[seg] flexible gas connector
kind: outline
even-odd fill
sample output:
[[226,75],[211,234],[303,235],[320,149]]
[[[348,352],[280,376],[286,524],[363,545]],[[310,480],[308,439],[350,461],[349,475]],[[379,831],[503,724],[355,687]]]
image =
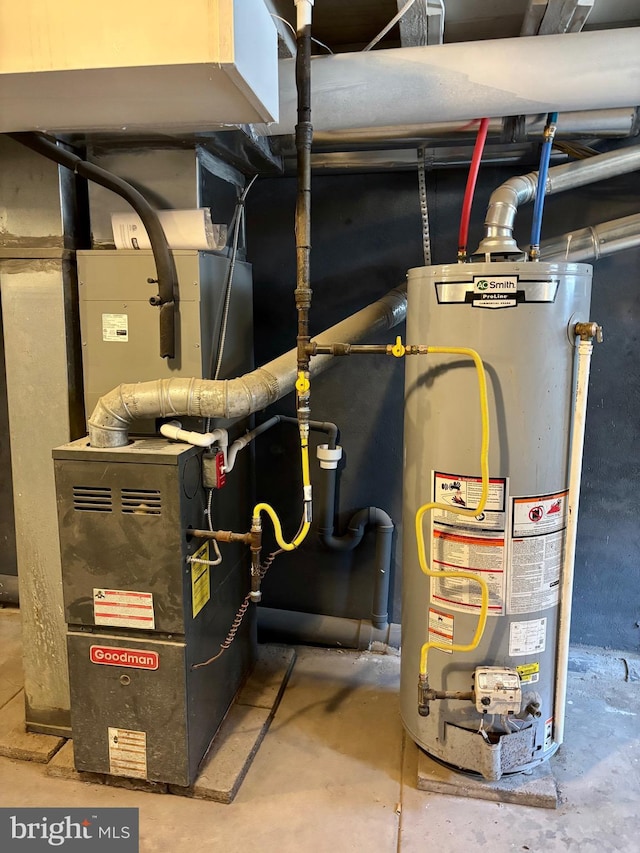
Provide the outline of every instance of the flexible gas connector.
[[302,526],[291,542],[286,542],[283,537],[281,523],[275,510],[267,503],[258,503],[253,510],[253,525],[261,525],[260,514],[264,511],[272,521],[277,544],[283,551],[292,551],[299,547],[308,534],[311,524],[311,488],[308,441],[301,439],[301,455],[304,505],[304,517]]
[[478,646],[485,630],[489,601],[489,592],[487,584],[481,577],[466,571],[433,571],[429,567],[426,555],[423,526],[423,517],[433,509],[440,509],[468,517],[475,517],[483,511],[487,501],[489,489],[489,421],[486,378],[483,363],[478,353],[474,350],[466,348],[428,346],[428,354],[453,354],[466,356],[473,360],[477,372],[480,400],[482,427],[482,435],[480,459],[482,482],[481,496],[477,507],[464,509],[435,502],[425,504],[417,510],[415,521],[416,536],[419,562],[421,570],[429,577],[443,578],[450,577],[468,579],[478,584],[481,590],[481,603],[477,626],[472,642],[465,644],[445,645],[429,641],[422,645],[420,660],[420,682],[421,688],[428,686],[427,667],[428,652],[431,648],[444,649],[448,651],[469,652]]

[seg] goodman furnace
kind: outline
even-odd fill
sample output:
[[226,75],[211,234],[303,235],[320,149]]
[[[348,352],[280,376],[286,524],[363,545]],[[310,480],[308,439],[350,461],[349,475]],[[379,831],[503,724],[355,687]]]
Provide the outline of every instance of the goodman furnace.
[[[250,587],[248,550],[243,545],[227,544],[222,565],[208,566],[208,545],[190,536],[189,530],[202,527],[206,499],[202,484],[202,449],[153,438],[132,440],[126,447],[103,449],[90,447],[86,437],[54,450],[70,675],[72,729],[76,769],[187,786],[194,781],[199,765],[255,659],[255,621],[252,607],[230,647],[209,666],[193,668],[218,652]],[[233,527],[243,502],[237,493],[246,487],[242,471],[217,499],[216,523]]]

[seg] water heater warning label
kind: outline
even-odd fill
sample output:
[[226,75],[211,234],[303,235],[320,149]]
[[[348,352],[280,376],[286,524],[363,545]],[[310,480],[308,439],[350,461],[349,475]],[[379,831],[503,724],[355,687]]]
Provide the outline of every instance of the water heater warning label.
[[428,613],[429,642],[434,644],[442,651],[451,654],[452,650],[445,647],[453,645],[453,637],[454,619],[453,615],[430,607]]
[[489,615],[504,615],[505,607],[506,546],[505,541],[507,497],[507,479],[491,479],[488,499],[483,512],[471,517],[462,516],[456,513],[456,509],[472,509],[479,504],[482,488],[482,478],[469,475],[433,472],[433,500],[439,505],[432,511],[431,548],[432,569],[443,572],[444,577],[431,579],[431,602],[459,612],[478,613],[481,605],[481,587],[468,577],[456,577],[455,572],[471,573],[484,580],[489,588]]
[[513,537],[519,537],[536,536],[561,530],[566,527],[568,491],[564,491],[553,494],[513,499]]
[[512,622],[509,627],[509,656],[515,656],[526,655],[544,652],[546,645],[546,636],[547,618],[543,617],[544,618],[519,622]]
[[567,491],[553,494],[518,498],[513,498],[511,560],[507,609],[510,614],[538,612],[557,605],[559,600],[560,576],[564,549],[567,514]]
[[480,502],[482,490],[482,478],[434,472],[433,479],[433,488],[434,500],[440,505],[433,512],[433,519],[441,527],[459,527],[505,532],[506,492],[506,479],[490,479],[489,484],[489,492],[484,511],[475,517],[467,517],[454,513],[457,508],[468,509],[476,507]]

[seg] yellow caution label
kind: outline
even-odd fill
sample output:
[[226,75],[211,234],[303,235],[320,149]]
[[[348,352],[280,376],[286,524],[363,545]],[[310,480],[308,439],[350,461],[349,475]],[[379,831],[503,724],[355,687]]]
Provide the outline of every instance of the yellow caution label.
[[523,664],[516,667],[516,669],[520,676],[521,683],[536,683],[539,679],[540,666],[538,662],[532,662],[534,663]]
[[210,578],[209,565],[197,560],[209,560],[209,543],[207,542],[194,553],[191,564],[192,609],[194,619],[210,599]]

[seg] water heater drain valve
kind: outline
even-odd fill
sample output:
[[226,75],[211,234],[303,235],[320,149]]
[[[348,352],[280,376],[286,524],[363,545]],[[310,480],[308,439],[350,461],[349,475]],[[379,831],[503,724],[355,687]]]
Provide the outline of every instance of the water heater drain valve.
[[474,690],[476,710],[480,713],[498,714],[503,715],[516,714],[521,711],[522,698],[519,673],[514,669],[501,667],[478,667],[475,671],[474,678],[475,686]]

